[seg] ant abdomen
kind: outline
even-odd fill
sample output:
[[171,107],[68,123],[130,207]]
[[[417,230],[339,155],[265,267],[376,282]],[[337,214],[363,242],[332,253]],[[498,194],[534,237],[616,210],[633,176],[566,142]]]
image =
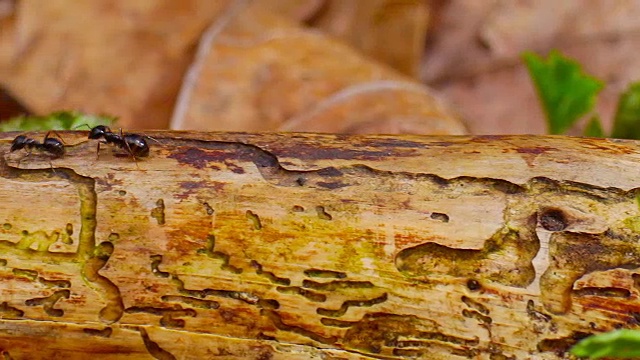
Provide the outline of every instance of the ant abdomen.
[[132,154],[137,157],[145,157],[149,155],[149,146],[143,136],[135,134],[129,134],[124,136],[124,140]]
[[45,138],[45,139],[42,145],[43,149],[48,152],[58,157],[62,156],[65,152],[65,148],[63,143],[59,140],[55,138]]

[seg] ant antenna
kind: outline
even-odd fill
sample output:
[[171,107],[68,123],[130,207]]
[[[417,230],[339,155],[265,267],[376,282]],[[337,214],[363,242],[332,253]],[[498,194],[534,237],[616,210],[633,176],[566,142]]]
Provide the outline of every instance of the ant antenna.
[[141,135],[144,136],[146,138],[147,138],[154,141],[159,144],[163,144],[160,141],[150,136],[146,135]]
[[86,123],[82,124],[81,124],[71,129],[74,130],[75,130],[79,128],[84,126],[86,127],[90,130],[92,129],[91,126]]

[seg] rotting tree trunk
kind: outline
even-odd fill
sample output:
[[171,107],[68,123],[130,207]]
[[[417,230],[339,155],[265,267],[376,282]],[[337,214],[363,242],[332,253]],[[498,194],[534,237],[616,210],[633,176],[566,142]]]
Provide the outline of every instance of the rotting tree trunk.
[[[633,271],[640,267],[639,153],[638,142],[555,137],[498,136],[486,137],[359,137],[301,134],[218,134],[154,132],[150,157],[136,161],[103,147],[97,160],[95,141],[85,140],[86,132],[62,133],[69,146],[64,157],[50,161],[44,154],[7,153],[0,158],[0,348],[7,359],[84,359],[335,358],[350,359],[420,357],[428,359],[557,359],[580,338],[617,327],[636,327],[640,319],[640,277]],[[2,134],[4,151],[16,134]]]

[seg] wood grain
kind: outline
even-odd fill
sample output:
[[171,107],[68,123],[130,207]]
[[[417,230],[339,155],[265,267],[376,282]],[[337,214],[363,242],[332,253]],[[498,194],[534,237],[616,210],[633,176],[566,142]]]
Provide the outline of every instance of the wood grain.
[[[636,328],[640,319],[640,250],[639,169],[640,147],[633,141],[555,137],[509,136],[446,137],[154,132],[150,157],[136,161],[104,146],[96,159],[96,142],[85,138],[87,132],[66,132],[67,154],[57,160],[40,153],[7,152],[15,133],[0,134],[0,241],[0,349],[5,358],[22,359],[114,359],[308,359],[313,358],[368,359],[420,358],[433,359],[561,359],[572,344],[587,335],[619,327]],[[44,134],[28,134],[39,140]]]

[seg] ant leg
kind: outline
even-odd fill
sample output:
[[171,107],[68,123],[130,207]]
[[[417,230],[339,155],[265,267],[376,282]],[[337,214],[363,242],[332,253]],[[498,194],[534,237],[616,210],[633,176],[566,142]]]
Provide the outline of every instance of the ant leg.
[[122,128],[119,129],[120,137],[125,145],[127,149],[127,151],[134,159],[135,162],[135,156],[129,145],[125,140],[123,133]]
[[17,167],[19,168],[22,161],[31,155],[32,151],[28,151],[26,155],[20,158],[17,163]]
[[49,159],[49,162],[51,170],[53,174],[56,174],[55,168],[53,167],[51,159]]
[[62,143],[66,145],[66,143],[58,132],[54,130],[49,130],[46,134],[44,138],[43,142],[47,140],[48,139],[50,134],[52,133],[60,139]]
[[134,161],[137,168],[139,169],[139,168],[136,157],[128,143],[125,140],[122,130],[122,128],[120,128],[119,131],[120,132],[120,136],[127,149],[127,151],[131,156]]

